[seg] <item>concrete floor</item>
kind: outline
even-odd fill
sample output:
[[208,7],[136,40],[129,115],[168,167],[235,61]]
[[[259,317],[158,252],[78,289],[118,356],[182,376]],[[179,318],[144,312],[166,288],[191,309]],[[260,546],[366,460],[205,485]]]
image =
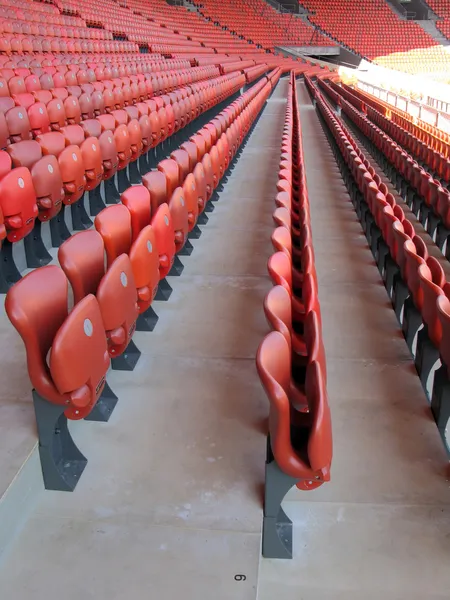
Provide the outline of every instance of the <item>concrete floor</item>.
[[308,493],[290,492],[284,508],[294,523],[294,559],[290,561],[260,560],[258,600],[362,600],[449,599],[450,587],[450,500],[447,458],[394,313],[319,121],[303,83],[298,83],[298,90],[314,243],[328,372],[328,390],[333,421],[334,453],[330,484]]
[[[270,99],[207,224],[191,256],[182,259],[186,267],[181,277],[169,279],[174,291],[168,303],[154,303],[160,320],[153,334],[137,333],[135,341],[143,353],[134,373],[110,372],[108,381],[121,400],[108,424],[73,422],[73,436],[90,461],[74,494],[29,490],[40,472],[35,458],[27,464],[28,501],[21,530],[0,558],[0,597],[9,600],[74,600],[173,599],[258,600],[431,600],[449,598],[450,516],[447,460],[404,341],[315,112],[303,84],[298,85],[327,362],[329,394],[333,420],[335,453],[331,483],[311,493],[289,492],[284,508],[294,521],[294,558],[291,562],[259,559],[267,404],[253,363],[257,346],[268,330],[261,305],[271,284],[267,274],[275,190],[288,82],[283,79]],[[35,438],[27,377],[23,377],[23,349],[1,317],[0,332],[7,331],[10,353],[5,353],[9,398],[18,398],[17,406],[0,404],[10,423],[21,415],[18,438],[0,437],[0,452],[32,451]]]
[[[40,491],[18,536],[2,556],[0,564],[0,597],[10,600],[55,600],[63,595],[65,600],[158,598],[164,600],[205,598],[247,600],[256,598],[257,574],[260,550],[267,404],[253,363],[257,347],[267,329],[261,304],[271,284],[265,266],[271,250],[272,215],[288,84],[284,79],[271,97],[199,240],[193,240],[194,253],[182,259],[185,267],[182,277],[169,279],[174,291],[169,301],[153,304],[160,319],[154,333],[137,333],[134,339],[143,354],[133,373],[110,372],[107,379],[120,400],[108,424],[74,422],[71,427],[78,446],[90,460],[74,494]],[[36,441],[30,415],[29,382],[15,365],[22,343],[16,339],[7,364],[14,370],[12,384],[19,388],[28,414],[22,426],[29,439]],[[246,580],[236,581],[236,575],[244,575]]]

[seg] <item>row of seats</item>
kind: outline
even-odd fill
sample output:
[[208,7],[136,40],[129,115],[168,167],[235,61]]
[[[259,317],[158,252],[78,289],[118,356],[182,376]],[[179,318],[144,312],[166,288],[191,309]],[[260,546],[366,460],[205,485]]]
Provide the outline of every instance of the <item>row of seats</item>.
[[275,208],[273,218],[276,226],[272,235],[274,254],[269,258],[268,269],[274,285],[264,300],[265,315],[272,330],[259,345],[256,362],[259,374],[270,404],[263,534],[263,557],[292,558],[292,532],[286,529],[289,521],[281,508],[281,503],[289,488],[295,485],[302,490],[312,490],[329,480],[332,451],[331,419],[326,390],[326,366],[310,218],[310,209],[306,183],[297,99],[295,75],[292,71],[290,78]]
[[[0,182],[0,203],[9,243],[15,243],[25,238],[26,242],[34,244],[34,249],[29,247],[28,266],[33,267],[48,263],[51,257],[42,247],[35,221],[50,221],[53,245],[58,246],[69,235],[62,208],[71,205],[72,226],[77,229],[84,229],[91,224],[82,200],[85,191],[90,192],[90,213],[95,216],[104,206],[104,202],[115,202],[119,198],[114,181],[116,174],[119,193],[129,186],[129,176],[133,183],[139,183],[143,174],[149,170],[149,154],[151,150],[161,148],[167,138],[176,141],[177,132],[186,127],[200,115],[238,91],[245,83],[245,76],[233,73],[179,89],[177,93],[153,99],[81,121],[79,106],[74,96],[69,96],[64,103],[58,99],[51,100],[47,106],[41,102],[32,105],[27,112],[23,107],[10,108],[4,115],[11,144],[0,155],[3,170]],[[4,246],[2,292],[20,277],[12,258],[12,248]],[[64,107],[68,101],[71,108],[78,108],[67,122]],[[104,201],[100,194],[100,183],[105,182]],[[48,107],[54,108],[54,120],[50,118]],[[29,115],[37,119],[32,129]]]
[[[373,144],[382,163],[398,191],[405,199],[408,205],[441,250],[450,256],[450,248],[448,242],[450,234],[449,225],[450,193],[447,188],[450,172],[450,161],[432,150],[422,142],[416,141],[417,157],[430,166],[442,180],[434,179],[432,173],[428,172],[410,155],[384,132],[346,100],[340,97],[336,89],[343,92],[349,99],[352,95],[346,90],[342,90],[337,86],[333,91],[323,80],[320,84],[330,95],[337,94],[344,112]],[[389,129],[400,127],[388,120],[385,125],[390,124]],[[382,119],[386,119],[380,113],[376,113]],[[377,112],[369,106],[368,111]]]
[[441,19],[437,20],[436,23],[437,28],[450,40],[450,6],[447,0],[427,0],[428,5]]
[[311,12],[309,19],[330,35],[336,40],[341,41],[360,55],[369,59],[415,48],[425,48],[437,45],[436,41],[415,22],[403,20],[396,14],[385,0],[362,0],[356,3],[351,0],[302,0],[302,5]]
[[335,46],[334,42],[314,30],[309,24],[293,14],[283,14],[279,12],[264,0],[241,0],[233,2],[223,2],[219,0],[199,0],[194,3],[205,17],[224,26],[263,48],[272,50],[277,46],[307,46],[311,45],[318,46]]
[[385,284],[426,394],[431,404],[431,409],[447,451],[450,447],[446,435],[450,413],[450,334],[450,284],[446,281],[443,269],[439,261],[428,253],[426,245],[386,187],[338,116],[334,114],[328,103],[314,83],[307,76],[306,81],[334,142],[333,147],[352,201]]
[[[24,341],[39,434],[39,448],[46,489],[73,490],[87,462],[74,443],[67,428],[67,419],[84,419],[107,421],[118,399],[106,385],[106,376],[111,360],[114,368],[132,370],[140,354],[131,340],[136,329],[151,331],[157,321],[151,307],[153,298],[168,299],[171,290],[165,279],[168,274],[180,275],[183,267],[176,255],[190,253],[189,234],[200,235],[196,228],[221,181],[281,74],[279,69],[259,81],[225,109],[178,151],[180,164],[173,158],[159,161],[158,168],[145,176],[144,185],[131,187],[122,194],[120,204],[106,208],[95,217],[95,228],[72,235],[59,248],[58,257],[61,268],[53,265],[41,267],[28,274],[10,289],[6,298],[6,313]],[[68,282],[72,290],[75,308],[68,310]]]
[[[446,158],[450,158],[450,135],[447,133],[419,119],[415,122],[409,114],[385,103],[381,101],[374,96],[360,90],[352,88],[343,84],[341,88],[362,100],[365,103],[370,102],[369,106],[383,117],[381,123],[385,123],[389,122],[392,126],[388,133],[395,133],[395,126],[398,126],[404,130],[406,134],[411,135],[421,143],[435,151],[441,154]],[[370,119],[372,114],[375,117],[375,112],[366,111]]]

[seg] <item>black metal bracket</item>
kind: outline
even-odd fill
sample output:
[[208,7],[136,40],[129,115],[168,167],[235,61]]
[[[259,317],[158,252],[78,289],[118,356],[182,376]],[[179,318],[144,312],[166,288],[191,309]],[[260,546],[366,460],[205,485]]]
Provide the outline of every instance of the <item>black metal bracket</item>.
[[139,315],[136,324],[136,331],[141,331],[149,332],[153,331],[159,318],[152,307],[151,305],[145,312]]
[[[199,239],[202,233],[202,231],[198,225],[197,223],[189,233],[188,236],[189,239]],[[201,216],[200,214],[199,217]],[[197,222],[198,224],[198,219]]]
[[52,247],[58,247],[71,236],[71,234],[67,226],[65,219],[65,213],[66,205],[62,205],[61,211],[54,217],[50,221],[50,228]]
[[175,256],[173,264],[170,271],[168,275],[171,276],[180,276],[184,270],[184,266],[178,256]]
[[115,176],[114,176],[104,181],[105,199],[106,204],[116,204],[120,202],[120,195],[115,184]]
[[24,239],[24,246],[27,266],[30,268],[37,268],[51,263],[52,257],[46,248],[42,239],[41,228],[41,221],[36,220],[33,230]]
[[115,357],[111,359],[111,366],[113,370],[129,371],[133,371],[138,361],[141,354],[140,350],[137,347],[131,339],[128,345],[123,353],[119,356]]
[[142,177],[140,171],[139,173],[138,164],[138,160],[134,161],[130,163],[128,168],[129,174],[129,182],[132,184],[138,184],[142,183]]
[[4,240],[0,251],[0,293],[6,293],[12,285],[21,279],[21,275],[15,263],[13,253],[13,244],[7,240]]
[[117,174],[118,186],[118,190],[121,195],[126,189],[128,189],[131,185],[131,184],[128,178],[127,172],[127,168],[126,168],[119,170]]
[[67,407],[50,403],[33,390],[32,392],[39,439],[39,451],[45,488],[50,490],[65,491],[70,491],[74,490],[87,463],[87,459],[79,450],[72,438],[68,428],[67,417],[63,414]]
[[190,256],[192,253],[194,249],[194,248],[188,239],[187,239],[183,247],[178,253],[179,256]]
[[101,212],[106,206],[101,195],[101,184],[88,192],[89,198],[89,209],[91,216],[95,216]]
[[154,299],[158,301],[167,301],[171,295],[173,290],[165,278],[161,280],[160,281],[158,285],[158,290],[156,294]]
[[118,397],[114,393],[106,381],[105,382],[104,388],[101,394],[91,412],[86,416],[84,420],[98,422],[108,422],[109,419],[118,401]]
[[74,230],[79,231],[88,229],[92,227],[93,223],[86,211],[84,203],[84,194],[78,201],[71,205],[72,225]]
[[270,436],[267,437],[267,457],[265,471],[265,491],[262,544],[262,555],[266,558],[291,559],[293,552],[293,542],[292,523],[281,507],[282,502],[286,494],[297,482],[297,480],[285,474],[279,467],[273,455],[270,445]]

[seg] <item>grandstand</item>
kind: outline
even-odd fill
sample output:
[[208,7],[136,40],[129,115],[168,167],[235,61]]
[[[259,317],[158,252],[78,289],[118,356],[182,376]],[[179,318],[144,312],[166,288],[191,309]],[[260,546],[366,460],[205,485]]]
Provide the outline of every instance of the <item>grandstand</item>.
[[0,591],[5,600],[163,598],[261,600],[441,599],[449,597],[448,565],[450,414],[450,84],[448,47],[450,11],[443,0],[413,0],[422,22],[394,0],[303,0],[295,5],[263,0],[0,0],[0,291],[2,295],[0,429]]

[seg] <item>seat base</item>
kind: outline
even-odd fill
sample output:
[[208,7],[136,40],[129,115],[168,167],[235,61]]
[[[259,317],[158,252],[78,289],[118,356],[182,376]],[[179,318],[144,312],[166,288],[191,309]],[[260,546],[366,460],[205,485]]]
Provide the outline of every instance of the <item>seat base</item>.
[[50,490],[63,491],[73,491],[77,484],[87,464],[87,460],[75,444],[70,434],[66,417],[64,413],[66,406],[52,404],[40,396],[34,389],[32,393],[39,439],[39,451],[45,488]]
[[187,239],[183,247],[178,253],[179,256],[190,256],[192,253],[194,249],[194,248],[190,242]]
[[173,290],[165,278],[159,281],[158,290],[156,294],[154,299],[158,301],[167,301],[172,293]]
[[170,271],[168,275],[171,276],[175,276],[177,277],[181,275],[184,269],[184,266],[180,259],[176,256],[175,256],[173,264]]
[[[189,233],[188,235],[188,239],[199,239],[202,233],[202,231],[199,227],[197,223]],[[198,219],[197,222],[198,224]]]
[[111,415],[118,401],[118,398],[111,389],[107,382],[105,380],[105,385],[101,395],[91,412],[83,419],[87,421],[104,422],[108,422]]
[[29,235],[24,238],[24,244],[27,266],[30,268],[37,268],[51,263],[52,257],[47,250],[43,242],[41,232],[41,221],[36,220],[33,229]]
[[8,240],[4,240],[0,252],[0,293],[6,293],[12,285],[21,279],[21,275],[15,263],[12,249],[12,245]]
[[136,331],[142,331],[149,332],[153,331],[159,318],[151,306],[145,311],[145,312],[139,315],[136,324]]
[[141,354],[140,350],[137,347],[131,339],[128,345],[123,353],[119,356],[115,357],[111,359],[111,366],[113,370],[129,371],[133,371],[138,361]]

